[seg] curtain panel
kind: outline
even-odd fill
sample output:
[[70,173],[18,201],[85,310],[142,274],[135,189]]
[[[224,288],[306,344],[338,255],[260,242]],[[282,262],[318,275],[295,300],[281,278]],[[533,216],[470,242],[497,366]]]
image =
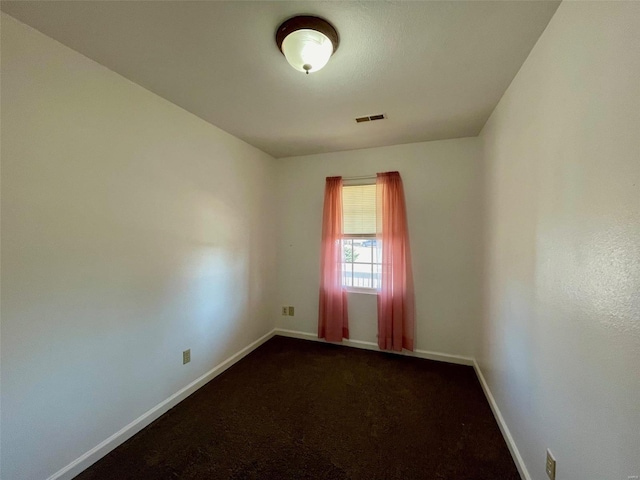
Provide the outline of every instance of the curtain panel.
[[415,323],[415,300],[405,199],[402,181],[399,172],[377,173],[376,191],[377,195],[377,236],[382,252],[381,278],[380,287],[377,293],[378,313],[378,343],[380,349],[400,351],[404,349],[414,351]]
[[321,248],[321,274],[319,304],[318,337],[333,342],[340,342],[344,338],[349,338],[347,304],[347,292],[342,286],[342,244],[343,228],[342,189],[343,183],[341,177],[328,177],[326,181],[323,214]]

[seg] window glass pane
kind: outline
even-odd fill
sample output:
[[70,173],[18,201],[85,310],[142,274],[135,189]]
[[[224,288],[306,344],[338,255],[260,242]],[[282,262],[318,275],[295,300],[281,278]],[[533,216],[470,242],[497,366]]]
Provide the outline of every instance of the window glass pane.
[[380,264],[376,264],[373,266],[374,270],[373,277],[372,281],[373,287],[377,289],[381,287],[381,266]]
[[342,266],[342,282],[343,286],[353,286],[353,264],[349,263],[343,263]]
[[371,238],[359,238],[343,238],[342,243],[342,252],[343,256],[342,265],[342,286],[374,289],[379,287],[381,270],[379,262],[380,249],[378,240]]
[[373,245],[372,260],[373,263],[381,263],[381,258],[379,258],[381,254],[381,241],[375,240],[374,239],[375,244]]
[[354,264],[353,269],[353,278],[354,286],[364,288],[372,288],[371,273],[371,264]]
[[354,249],[355,257],[355,262],[362,262],[371,263],[371,253],[370,248],[363,245],[364,241],[361,241],[359,245],[356,245]]
[[348,263],[352,263],[357,255],[354,251],[354,243],[352,239],[343,239],[342,244],[342,254],[343,262]]

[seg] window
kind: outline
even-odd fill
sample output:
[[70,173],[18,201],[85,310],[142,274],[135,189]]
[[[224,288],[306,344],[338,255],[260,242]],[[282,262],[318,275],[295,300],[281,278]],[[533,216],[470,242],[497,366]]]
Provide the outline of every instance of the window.
[[380,285],[380,257],[379,242],[376,238],[376,185],[372,184],[343,186],[343,228],[342,251],[342,286],[356,289],[377,289]]

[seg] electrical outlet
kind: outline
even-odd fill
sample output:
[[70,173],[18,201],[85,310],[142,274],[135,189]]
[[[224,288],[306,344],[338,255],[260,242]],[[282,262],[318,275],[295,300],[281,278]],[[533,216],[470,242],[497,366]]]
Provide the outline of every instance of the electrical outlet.
[[285,316],[289,315],[288,311],[288,307],[286,306],[282,306],[282,315]]
[[294,316],[294,308],[293,306],[289,306],[288,309],[288,315],[290,316]]
[[555,480],[556,476],[556,460],[552,454],[549,449],[547,449],[546,464],[546,473],[550,480]]
[[191,358],[191,353],[190,349],[183,351],[183,364],[186,364],[190,362]]

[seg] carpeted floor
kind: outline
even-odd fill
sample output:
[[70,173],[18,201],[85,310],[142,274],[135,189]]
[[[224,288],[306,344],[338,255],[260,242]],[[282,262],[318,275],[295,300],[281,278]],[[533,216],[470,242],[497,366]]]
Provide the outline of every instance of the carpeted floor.
[[82,480],[167,479],[404,479],[508,480],[520,478],[472,368],[463,366],[281,337],[275,337],[219,376],[77,477]]

